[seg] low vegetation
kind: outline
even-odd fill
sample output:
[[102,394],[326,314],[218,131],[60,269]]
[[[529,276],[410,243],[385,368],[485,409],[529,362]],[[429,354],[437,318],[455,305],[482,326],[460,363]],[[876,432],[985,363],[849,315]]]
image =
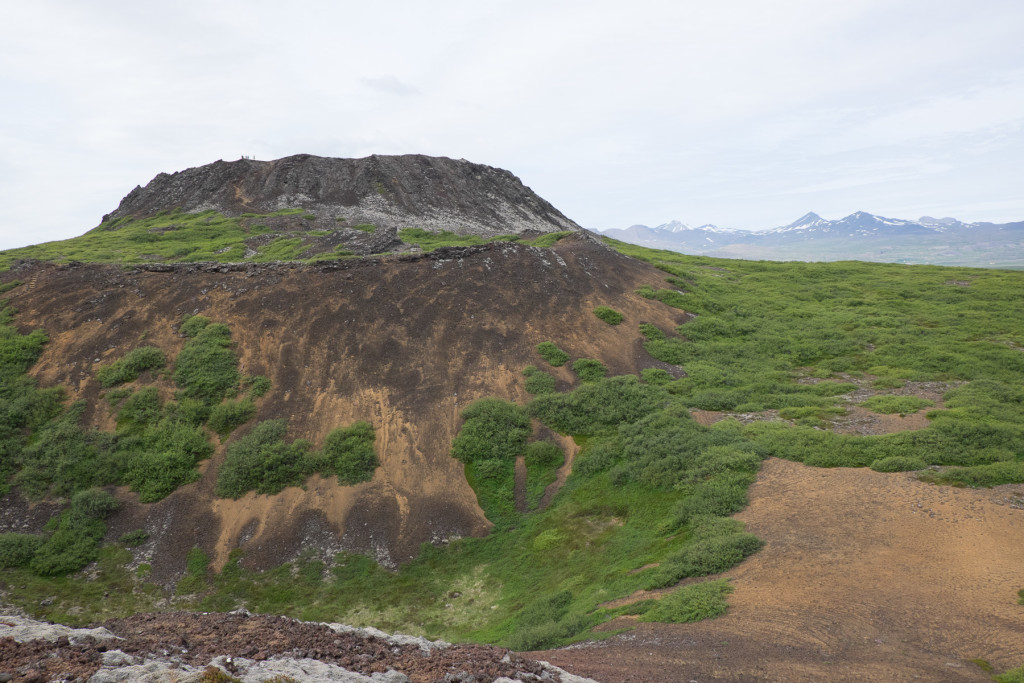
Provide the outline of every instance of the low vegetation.
[[[522,374],[532,398],[525,406],[490,397],[466,408],[453,449],[495,530],[488,536],[425,547],[419,557],[392,573],[368,557],[343,553],[333,557],[306,556],[266,573],[246,570],[237,551],[222,572],[210,573],[199,557],[178,587],[177,605],[206,610],[246,608],[315,620],[344,621],[436,637],[494,643],[521,649],[548,647],[597,636],[592,628],[624,613],[655,621],[686,622],[724,612],[730,583],[716,576],[757,551],[762,543],[731,516],[747,504],[747,491],[765,457],[783,457],[815,466],[871,467],[880,472],[916,471],[922,479],[966,487],[1024,481],[1024,305],[1021,273],[849,263],[787,264],[715,260],[616,244],[616,248],[655,264],[665,272],[666,288],[641,287],[639,294],[697,315],[675,330],[641,323],[638,333],[650,355],[685,372],[648,369],[639,376],[608,376],[605,366],[542,341],[538,357],[555,368],[577,357],[573,386],[560,393],[552,375],[532,366]],[[209,427],[214,409],[237,399],[243,380],[206,382],[197,365],[179,381],[180,354],[173,370],[181,397],[163,402],[140,388],[111,402],[119,417],[115,436],[75,431],[74,409],[52,390],[39,390],[23,375],[45,342],[45,334],[20,335],[8,327],[0,348],[5,424],[5,465],[22,490],[58,492],[68,485],[25,470],[20,454],[48,439],[64,439],[90,463],[82,481],[101,469],[106,440],[180,424]],[[339,476],[344,483],[372,477],[372,428],[356,424],[315,451],[309,442],[288,439],[285,422],[267,421],[235,431],[218,483],[218,494],[234,496],[299,484],[312,472]],[[85,594],[94,585],[76,576],[46,594],[30,565],[47,540],[4,535],[0,540],[5,588],[17,604],[38,606],[40,595],[59,594],[61,603],[42,613],[56,617],[74,601],[70,585],[81,591],[79,620],[167,597],[145,581],[124,576],[125,548],[98,548],[98,585],[140,586],[101,606]],[[925,429],[884,435],[846,435],[829,429],[864,386],[882,392],[915,382],[944,383],[943,409],[930,411]],[[537,440],[537,424],[573,439],[580,447],[567,480],[548,502],[545,495],[566,455],[554,443]],[[230,336],[210,322],[188,320],[180,330],[193,342],[231,352]],[[881,393],[864,407],[907,414],[931,407],[923,399]],[[682,579],[702,578],[655,599],[611,610],[601,606],[639,590],[676,587]],[[525,463],[526,510],[516,508],[516,460]],[[727,418],[707,427],[692,418],[692,410],[723,411]],[[776,420],[729,420],[729,413],[779,415]],[[950,287],[947,282],[964,280],[971,287]]]
[[[265,224],[276,218],[303,214],[301,210],[290,209],[268,214],[248,214],[237,217],[227,217],[215,211],[188,213],[177,211],[162,212],[150,218],[139,220],[128,217],[105,222],[79,237],[0,252],[0,270],[6,270],[14,260],[27,258],[60,262],[72,261],[125,263],[218,261],[222,262],[257,261],[295,258],[307,249],[304,238],[278,235]],[[258,237],[264,245],[254,250],[247,247],[246,241]]]
[[136,380],[142,372],[149,370],[160,369],[166,365],[166,357],[160,349],[150,346],[143,346],[135,349],[119,360],[109,365],[99,368],[96,372],[96,377],[102,386],[111,387]]
[[555,377],[548,373],[538,369],[535,365],[530,365],[523,369],[522,373],[524,376],[524,386],[527,392],[534,395],[550,393],[554,392],[556,388],[556,381]]
[[336,476],[342,485],[352,485],[370,480],[379,463],[373,450],[374,434],[372,426],[365,422],[358,422],[347,428],[338,428],[328,434],[320,451],[313,450],[309,442],[299,439],[286,443],[287,423],[283,420],[266,420],[258,424],[247,434],[228,446],[226,458],[219,471],[216,486],[216,495],[228,498],[238,498],[250,491],[265,494],[275,494],[287,487],[302,485],[311,475]]
[[623,315],[619,312],[607,306],[599,306],[593,309],[593,313],[600,319],[610,325],[619,325],[624,319]]
[[537,351],[544,360],[550,365],[554,367],[559,367],[565,364],[569,360],[570,356],[551,341],[546,341],[537,345]]

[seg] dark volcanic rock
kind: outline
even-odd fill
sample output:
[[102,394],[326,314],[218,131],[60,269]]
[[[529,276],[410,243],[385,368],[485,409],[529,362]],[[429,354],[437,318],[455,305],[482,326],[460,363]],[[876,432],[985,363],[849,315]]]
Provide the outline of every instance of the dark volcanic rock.
[[303,209],[316,217],[308,219],[308,228],[336,227],[369,224],[385,228],[419,227],[431,230],[448,230],[461,234],[498,235],[531,231],[547,232],[581,229],[508,171],[462,160],[418,155],[384,156],[376,155],[360,159],[327,158],[308,155],[296,155],[272,161],[241,160],[230,162],[221,161],[171,174],[160,173],[144,187],[136,187],[104,221],[131,216],[141,218],[172,209],[195,212],[213,209],[231,217],[246,213],[268,213],[286,209]]

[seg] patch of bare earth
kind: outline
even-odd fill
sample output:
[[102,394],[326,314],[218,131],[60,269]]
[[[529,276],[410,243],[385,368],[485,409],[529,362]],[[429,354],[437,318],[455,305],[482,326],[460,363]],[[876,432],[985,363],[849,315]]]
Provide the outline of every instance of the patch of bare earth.
[[770,458],[750,491],[751,505],[737,517],[767,544],[762,551],[726,574],[736,587],[724,617],[693,624],[639,624],[636,629],[602,642],[531,655],[606,683],[670,681],[991,681],[971,659],[985,659],[998,671],[1024,664],[1024,606],[1017,604],[1017,593],[1024,585],[1024,510],[1010,503],[1024,494],[1024,486],[1014,484],[983,491],[922,484],[907,474],[884,474],[865,469],[820,469]]

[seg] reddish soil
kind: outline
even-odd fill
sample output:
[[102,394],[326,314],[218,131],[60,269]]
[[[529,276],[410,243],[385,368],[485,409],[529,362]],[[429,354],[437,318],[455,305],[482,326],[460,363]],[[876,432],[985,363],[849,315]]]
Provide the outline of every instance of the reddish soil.
[[[275,496],[250,494],[236,501],[214,499],[213,488],[224,447],[203,468],[203,477],[156,504],[141,505],[133,493],[119,492],[126,503],[110,523],[109,538],[143,527],[152,539],[142,549],[157,581],[170,582],[183,571],[186,552],[196,544],[208,552],[217,568],[240,546],[246,567],[269,568],[313,548],[327,555],[343,550],[367,553],[389,567],[411,558],[424,543],[487,533],[489,526],[450,448],[460,424],[459,412],[474,399],[490,395],[525,403],[522,368],[542,362],[534,347],[549,339],[576,357],[599,358],[614,374],[633,373],[658,363],[637,347],[637,324],[648,321],[668,330],[686,320],[686,313],[634,294],[640,285],[662,286],[664,273],[580,235],[544,250],[503,242],[480,247],[444,249],[425,255],[350,260],[316,265],[272,264],[235,266],[184,264],[127,270],[117,266],[36,264],[17,267],[3,277],[26,282],[7,294],[19,312],[16,321],[23,331],[42,326],[51,338],[33,372],[43,386],[64,385],[73,399],[86,398],[92,407],[86,418],[91,425],[110,429],[110,415],[95,378],[95,369],[144,344],[156,345],[173,358],[186,341],[174,330],[184,315],[198,313],[230,326],[244,373],[268,375],[273,387],[259,403],[256,420],[289,417],[289,436],[319,443],[330,429],[369,419],[376,431],[376,449],[381,465],[371,482],[348,488],[319,477]],[[624,312],[625,323],[611,327],[592,314],[598,304]],[[564,389],[575,380],[571,368],[550,369]],[[170,379],[156,381],[170,395]]]
[[[867,469],[819,469],[773,458],[765,463],[746,510],[737,516],[767,544],[762,551],[727,573],[735,588],[727,614],[714,620],[684,625],[643,624],[608,641],[530,655],[604,682],[722,681],[990,681],[991,677],[970,659],[985,659],[998,672],[1024,664],[1024,607],[1016,602],[1024,582],[1024,485],[1001,486],[988,491],[925,485],[908,474],[880,474]],[[610,628],[637,625],[624,619]]]
[[559,681],[558,674],[547,670],[539,663],[503,649],[483,646],[460,645],[426,651],[415,645],[399,645],[377,638],[337,632],[324,625],[297,622],[283,617],[224,614],[166,613],[136,616],[107,622],[102,625],[123,640],[96,641],[90,638],[72,645],[65,637],[55,643],[41,640],[18,643],[12,638],[0,638],[0,675],[7,674],[17,681],[84,680],[100,669],[102,652],[116,649],[134,656],[172,657],[183,664],[199,667],[206,666],[213,658],[224,655],[261,661],[277,655],[298,659],[311,658],[366,675],[393,669],[406,674],[413,683],[454,680],[488,682],[502,676],[519,680],[525,674],[551,676],[546,680]]

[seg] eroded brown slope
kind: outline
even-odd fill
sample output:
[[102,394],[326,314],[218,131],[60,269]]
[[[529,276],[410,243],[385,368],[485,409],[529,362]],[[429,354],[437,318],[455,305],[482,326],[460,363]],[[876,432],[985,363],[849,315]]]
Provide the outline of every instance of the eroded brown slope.
[[[274,386],[260,404],[257,420],[280,417],[290,419],[290,435],[318,443],[331,428],[365,418],[375,426],[380,467],[371,482],[350,488],[315,476],[304,489],[291,488],[274,497],[250,494],[237,501],[214,499],[213,486],[223,448],[205,466],[203,478],[154,505],[128,504],[111,523],[111,536],[144,525],[155,542],[154,571],[167,576],[183,570],[185,550],[197,544],[211,552],[218,565],[233,548],[242,547],[250,566],[274,566],[305,547],[368,552],[389,565],[413,556],[422,542],[487,532],[488,527],[458,462],[448,456],[462,407],[487,394],[525,402],[521,368],[541,362],[534,349],[538,342],[550,339],[577,357],[599,358],[615,373],[632,373],[655,363],[638,346],[637,323],[650,321],[667,329],[684,321],[685,314],[634,294],[639,285],[661,286],[662,274],[644,263],[619,255],[584,237],[572,237],[548,251],[505,243],[396,259],[344,261],[336,264],[230,267],[182,265],[159,272],[104,266],[35,265],[12,274],[27,283],[10,293],[22,328],[44,327],[52,338],[33,371],[43,386],[62,384],[94,406],[87,418],[95,425],[111,427],[94,369],[145,343],[158,346],[174,357],[185,341],[173,329],[184,315],[199,313],[231,326],[244,373],[268,375]],[[608,305],[625,313],[625,323],[613,328],[592,315],[596,305]],[[566,386],[574,379],[569,368],[552,370]]]
[[1024,584],[1024,485],[1009,485],[982,491],[935,486],[918,481],[910,474],[881,474],[865,468],[822,469],[770,458],[750,491],[750,506],[736,516],[767,543],[764,549],[725,574],[735,585],[725,616],[691,625],[640,624],[637,630],[582,648],[535,654],[573,672],[609,683],[708,680],[735,681],[991,681],[991,677],[970,660],[983,659],[1000,672],[1024,664],[1024,606],[1017,604],[1017,592]]

